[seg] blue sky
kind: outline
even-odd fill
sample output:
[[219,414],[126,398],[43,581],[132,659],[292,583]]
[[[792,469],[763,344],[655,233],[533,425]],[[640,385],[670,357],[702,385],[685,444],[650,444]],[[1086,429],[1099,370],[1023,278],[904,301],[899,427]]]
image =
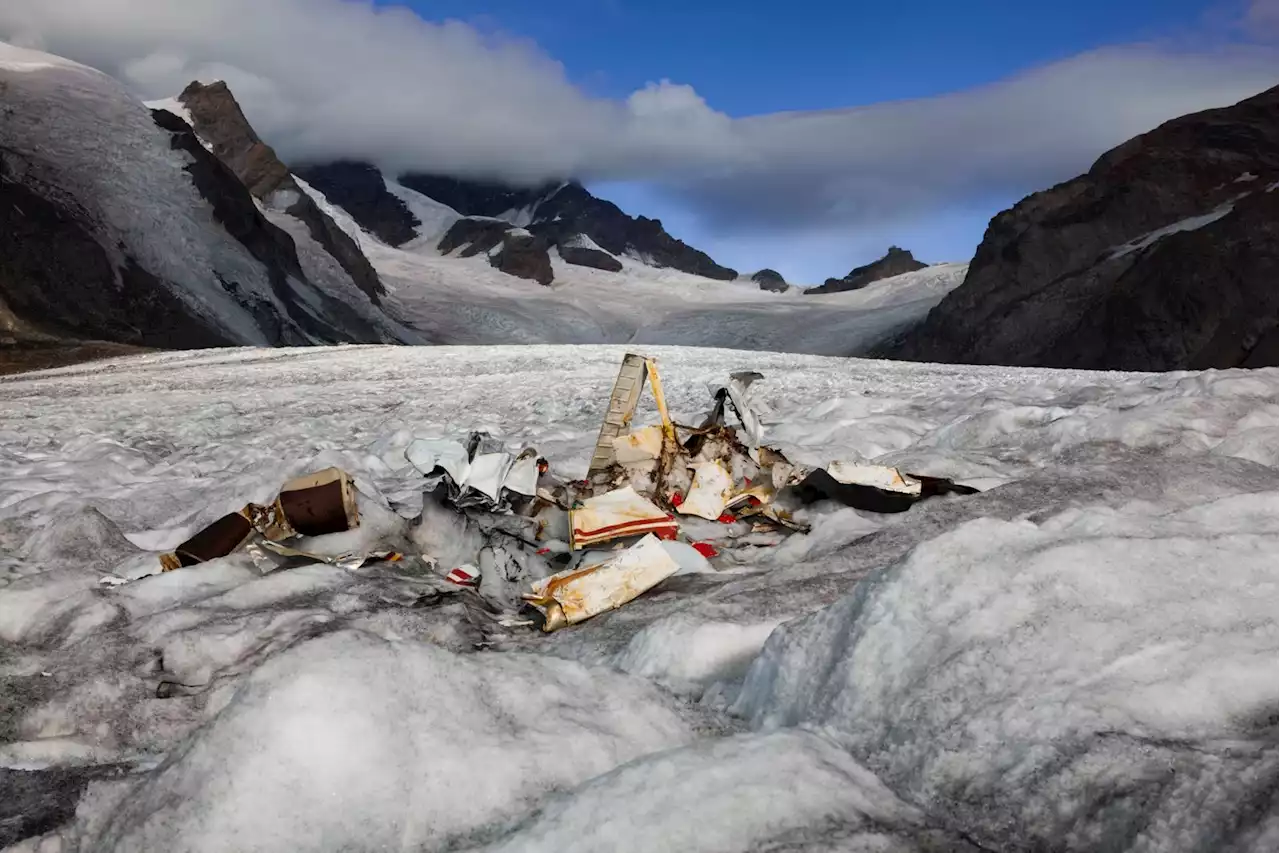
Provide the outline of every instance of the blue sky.
[[[696,0],[417,0],[408,4],[426,19],[458,18],[486,32],[526,37],[563,65],[569,80],[592,95],[621,99],[648,83],[664,79],[692,86],[715,109],[736,118],[793,110],[820,110],[939,95],[999,81],[1026,70],[1105,46],[1150,42],[1189,47],[1239,36],[1241,4],[1198,0],[1078,0],[1068,3],[918,1],[914,3]],[[1021,191],[996,191],[945,204],[906,222],[854,236],[843,246],[839,231],[793,240],[802,247],[793,255],[771,257],[778,247],[707,226],[675,200],[640,182],[597,182],[591,188],[631,212],[663,219],[668,229],[727,264],[746,269],[769,265],[786,267],[792,276],[815,282],[866,261],[891,241],[913,249],[918,256],[931,261],[969,258],[991,216],[1021,197]]]
[[505,32],[529,38],[564,65],[571,80],[594,94],[621,98],[648,82],[664,78],[693,85],[713,107],[736,117],[787,110],[813,110],[940,94],[998,80],[1022,69],[1106,45],[1165,38],[1198,37],[1216,17],[1228,19],[1233,4],[1200,0],[1074,0],[1068,3],[920,0],[911,3],[810,0],[783,2],[707,0],[412,0],[406,4],[427,19],[459,18],[485,30]]
[[648,0],[184,0],[0,0],[0,38],[50,51],[104,70],[145,98],[171,97],[193,80],[226,80],[255,128],[290,163],[350,158],[372,161],[390,172],[414,170],[493,178],[530,184],[575,177],[631,213],[660,218],[671,233],[745,273],[768,265],[796,283],[818,283],[877,257],[894,243],[929,261],[969,259],[991,217],[1027,194],[1084,172],[1100,153],[1175,116],[1236,102],[1277,83],[1276,0],[1076,0],[1070,3],[959,2],[867,3],[800,0],[784,3]]

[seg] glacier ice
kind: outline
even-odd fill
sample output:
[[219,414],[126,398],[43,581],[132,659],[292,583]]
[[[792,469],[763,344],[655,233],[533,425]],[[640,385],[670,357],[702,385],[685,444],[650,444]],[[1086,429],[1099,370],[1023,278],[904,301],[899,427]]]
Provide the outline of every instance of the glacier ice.
[[428,849],[951,850],[987,849],[1258,850],[1275,848],[1277,371],[1131,374],[882,363],[780,354],[656,347],[672,417],[688,423],[704,410],[707,383],[751,369],[771,441],[809,465],[840,459],[894,465],[982,485],[981,495],[933,500],[890,518],[822,504],[805,510],[810,534],[726,549],[720,571],[680,573],[624,607],[553,635],[500,625],[477,596],[415,569],[381,566],[353,573],[322,564],[261,575],[245,554],[109,588],[98,577],[172,545],[222,513],[272,496],[290,476],[335,464],[372,486],[365,533],[447,561],[478,553],[484,538],[455,515],[404,518],[375,500],[402,487],[400,456],[411,442],[485,429],[508,445],[534,445],[566,477],[584,473],[622,348],[533,346],[215,351],[159,354],[0,379],[0,771],[22,766],[37,794],[53,796],[54,772],[73,767],[88,780],[43,841],[70,850],[225,849],[298,849]]

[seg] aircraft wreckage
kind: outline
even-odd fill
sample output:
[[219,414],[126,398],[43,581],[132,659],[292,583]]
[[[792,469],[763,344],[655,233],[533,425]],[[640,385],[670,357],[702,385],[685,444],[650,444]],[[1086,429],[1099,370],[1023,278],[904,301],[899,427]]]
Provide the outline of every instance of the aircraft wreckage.
[[[711,389],[713,407],[699,426],[677,425],[668,414],[656,360],[628,353],[616,378],[585,479],[567,481],[552,475],[548,461],[530,447],[513,453],[483,431],[471,434],[466,442],[419,438],[393,454],[398,468],[394,482],[373,484],[333,467],[288,481],[269,504],[251,503],[214,521],[140,572],[103,578],[104,583],[124,583],[139,576],[185,568],[245,550],[262,573],[318,561],[354,570],[374,563],[415,561],[450,584],[473,589],[503,612],[522,611],[505,623],[533,625],[550,632],[621,606],[679,572],[716,571],[712,562],[725,546],[776,546],[784,536],[809,530],[792,513],[804,505],[827,499],[875,513],[897,513],[934,496],[977,492],[947,479],[907,474],[890,467],[839,461],[817,468],[794,464],[779,449],[763,444],[763,426],[749,396],[758,373],[736,373]],[[409,526],[420,556],[392,547],[343,549],[344,535],[361,527],[361,501],[393,511]],[[633,429],[632,422],[646,383],[657,409],[659,423]]]

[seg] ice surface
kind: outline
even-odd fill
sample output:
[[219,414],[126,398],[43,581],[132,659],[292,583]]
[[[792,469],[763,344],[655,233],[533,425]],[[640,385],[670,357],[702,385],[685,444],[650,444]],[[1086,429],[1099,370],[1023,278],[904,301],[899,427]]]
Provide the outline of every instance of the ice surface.
[[[217,850],[235,830],[235,849],[536,849],[552,843],[573,849],[812,850],[1028,849],[1209,850],[1275,849],[1277,370],[1139,374],[888,363],[769,353],[650,346],[342,347],[153,354],[0,379],[0,755],[33,766],[124,767],[127,776],[91,785],[76,820],[56,831],[69,850]],[[713,570],[675,575],[620,609],[552,634],[501,625],[480,596],[439,579],[457,561],[479,565],[485,541],[476,523],[428,500],[419,524],[376,502],[405,486],[410,444],[485,429],[509,447],[535,446],[562,477],[584,475],[623,352],[658,356],[672,417],[696,422],[710,404],[706,386],[742,369],[764,374],[751,388],[773,441],[799,462],[862,461],[981,485],[982,494],[931,500],[889,517],[822,503],[799,511],[812,532],[785,538],[696,526],[720,551]],[[353,573],[322,564],[260,574],[245,554],[107,589],[97,579],[176,543],[223,513],[274,496],[285,479],[331,465],[346,468],[376,496],[361,491],[363,531],[309,544],[339,550],[381,539],[439,562],[376,565]],[[481,591],[506,604],[520,584],[500,580]],[[635,423],[657,421],[646,396]],[[521,584],[547,568],[531,560]]]
[[435,253],[437,245],[445,233],[461,216],[452,208],[390,179],[384,179],[387,190],[400,199],[420,223],[416,230],[418,236],[401,247],[405,251]]
[[1142,500],[1120,508],[1080,508],[1034,521],[973,520],[925,543],[832,606],[778,630],[748,675],[735,708],[759,726],[821,725],[911,802],[939,809],[995,847],[1023,838],[1073,848],[1211,849],[1230,842],[1241,814],[1253,816],[1261,798],[1274,810],[1276,761],[1276,493],[1272,491],[1213,499],[1179,512]]
[[460,657],[428,645],[387,642],[361,633],[340,633],[303,645],[265,664],[245,683],[215,721],[185,745],[115,814],[93,849],[108,851],[297,851],[437,849],[529,807],[553,792],[566,789],[640,755],[688,742],[692,733],[659,693],[641,682],[545,657],[494,655]]
[[687,851],[691,853],[735,853],[748,850],[904,851],[925,849],[976,850],[959,839],[927,829],[923,815],[903,802],[843,752],[814,733],[797,731],[726,738],[644,758],[591,782],[544,808],[532,821],[486,851],[581,853],[600,851]]
[[354,282],[329,251],[315,241],[305,223],[281,210],[292,205],[293,201],[273,199],[273,206],[264,212],[268,219],[292,237],[302,270],[307,279],[321,293],[344,306],[345,310],[354,313],[366,324],[379,331],[385,343],[403,342],[413,344],[423,344],[428,342],[425,338],[390,318],[371,302],[368,297]]

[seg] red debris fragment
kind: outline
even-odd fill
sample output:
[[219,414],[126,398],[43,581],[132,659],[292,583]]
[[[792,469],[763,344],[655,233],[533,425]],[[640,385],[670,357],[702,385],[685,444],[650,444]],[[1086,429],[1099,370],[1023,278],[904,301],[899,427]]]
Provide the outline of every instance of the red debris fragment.
[[661,528],[663,529],[654,530],[653,532],[658,539],[672,541],[676,540],[678,533],[678,528]]
[[719,523],[726,524],[731,524],[737,522],[737,518],[730,513],[726,512],[720,515],[717,520]]
[[719,555],[718,551],[710,542],[694,542],[690,544],[700,554],[709,559]]
[[671,507],[678,507],[682,505],[684,501],[684,497],[680,492],[675,492],[671,495],[670,502]]
[[474,573],[474,569],[470,567],[458,567],[450,571],[445,579],[460,586],[473,586],[477,584],[479,580],[479,575]]
[[536,553],[538,555],[547,555],[550,551],[550,547],[544,547],[537,550]]

